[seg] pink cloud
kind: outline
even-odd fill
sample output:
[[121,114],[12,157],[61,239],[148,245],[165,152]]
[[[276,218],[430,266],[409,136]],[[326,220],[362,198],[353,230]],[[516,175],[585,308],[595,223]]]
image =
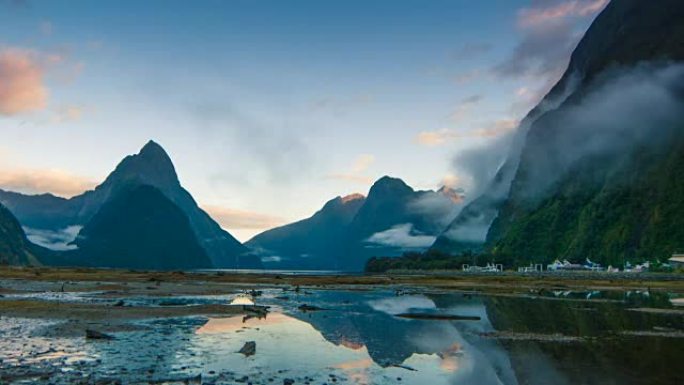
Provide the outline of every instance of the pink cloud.
[[12,49],[0,51],[0,114],[5,115],[13,115],[21,113],[44,109],[47,104],[48,93],[43,81],[44,76],[44,72],[40,62],[35,55],[28,51]]
[[56,169],[4,169],[0,171],[0,188],[8,190],[31,194],[43,193],[48,192],[59,196],[68,197],[76,195],[93,188],[97,183],[91,179],[60,170]]
[[361,184],[370,184],[373,180],[373,178],[364,174],[375,161],[375,157],[370,154],[362,154],[357,157],[348,172],[331,174],[327,176],[328,178],[346,181]]
[[500,136],[509,132],[516,128],[519,122],[515,119],[502,119],[493,122],[486,126],[465,132],[446,128],[434,131],[425,131],[418,134],[416,138],[416,142],[425,146],[438,146],[450,143],[459,139],[470,138],[478,138],[482,139],[493,138]]
[[234,209],[216,205],[203,205],[203,209],[207,211],[211,217],[217,221],[223,228],[231,230],[240,229],[247,229],[264,230],[284,224],[285,220],[279,217],[245,210]]
[[522,28],[534,27],[541,24],[545,24],[551,22],[555,22],[561,19],[569,17],[587,17],[599,12],[608,4],[609,0],[571,0],[549,6],[547,5],[539,7],[526,8],[521,10],[518,15],[518,25]]

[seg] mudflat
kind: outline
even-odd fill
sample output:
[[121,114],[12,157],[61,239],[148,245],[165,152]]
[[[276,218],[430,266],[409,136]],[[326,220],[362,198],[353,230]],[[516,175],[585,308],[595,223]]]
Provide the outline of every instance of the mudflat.
[[[357,383],[391,384],[400,381],[407,384],[500,383],[498,377],[539,380],[538,375],[548,370],[528,372],[519,360],[533,351],[570,383],[577,383],[576,371],[563,369],[568,360],[554,361],[558,350],[573,357],[569,368],[605,366],[607,362],[591,357],[616,357],[607,370],[592,369],[592,373],[606,373],[603,382],[644,360],[637,347],[648,349],[647,357],[655,357],[644,368],[664,362],[667,366],[679,359],[684,311],[676,304],[684,295],[684,276],[672,274],[598,274],[594,273],[473,275],[456,272],[399,272],[381,275],[306,274],[211,271],[158,272],[103,269],[5,268],[0,269],[0,383],[101,383],[288,383]],[[665,370],[655,378],[646,368],[632,377],[656,384],[674,384],[679,382]]]
[[[108,269],[24,267],[0,267],[0,282],[23,280],[29,282],[25,288],[40,290],[47,286],[54,290],[56,285],[66,285],[69,292],[82,290],[143,292],[147,295],[153,294],[164,295],[171,293],[198,294],[226,294],[225,290],[232,290],[263,286],[295,286],[362,288],[402,286],[415,287],[425,286],[434,289],[472,290],[489,292],[504,291],[528,291],[532,289],[566,289],[603,290],[647,289],[684,293],[684,274],[641,273],[623,274],[582,272],[521,274],[517,273],[472,274],[457,272],[401,272],[382,274],[331,274],[317,275],[314,271],[310,274],[248,273],[229,271],[143,271]],[[0,283],[0,294],[12,289]]]

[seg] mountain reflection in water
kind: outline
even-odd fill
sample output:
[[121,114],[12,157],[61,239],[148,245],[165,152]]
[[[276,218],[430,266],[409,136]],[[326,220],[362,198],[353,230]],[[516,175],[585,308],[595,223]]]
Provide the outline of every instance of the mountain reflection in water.
[[[390,315],[378,312],[382,319],[367,318],[367,314],[340,314],[339,318],[330,313],[321,312],[305,316],[303,320],[278,312],[269,314],[266,318],[245,320],[241,317],[213,318],[197,330],[196,334],[202,337],[195,342],[195,351],[212,349],[216,355],[217,345],[224,354],[217,354],[223,358],[204,365],[207,369],[217,371],[239,367],[255,373],[261,368],[288,368],[291,376],[311,376],[324,370],[353,382],[363,384],[395,383],[398,376],[404,383],[457,384],[463,383],[502,384],[497,373],[502,367],[493,365],[480,351],[465,340],[455,326],[450,323],[422,324],[395,319]],[[332,329],[324,335],[319,328],[334,327],[340,319],[356,320],[357,332],[347,336]],[[233,354],[247,341],[256,341],[257,354],[248,358]],[[390,335],[370,335],[363,329],[376,322]],[[401,361],[389,361],[394,355],[395,346],[401,351],[414,351]],[[403,302],[404,298],[398,297],[385,300]],[[376,354],[371,356],[367,342],[371,345]],[[392,339],[401,334],[405,335],[402,340]],[[345,330],[352,330],[347,322]]]
[[[114,340],[93,342],[79,336],[63,335],[56,337],[46,331],[60,327],[60,322],[0,317],[0,383],[8,372],[17,373],[22,364],[51,373],[43,383],[68,384],[87,376],[91,380],[119,380],[123,383],[181,383],[199,377],[207,383],[282,383],[287,378],[295,380],[295,384],[398,384],[447,384],[510,385],[621,384],[678,385],[682,383],[678,369],[684,338],[684,312],[674,308],[667,292],[537,292],[526,294],[475,295],[467,293],[413,293],[398,295],[392,291],[307,290],[283,293],[282,289],[263,289],[260,296],[181,296],[172,298],[173,307],[200,304],[266,305],[272,310],[265,318],[234,317],[208,318],[201,316],[137,320],[122,330],[113,332]],[[396,318],[401,313],[427,313],[479,317],[479,321],[449,321]],[[139,306],[170,306],[153,296],[125,298]],[[249,341],[256,342],[256,354],[247,356],[237,352]],[[301,305],[325,310],[302,312]]]

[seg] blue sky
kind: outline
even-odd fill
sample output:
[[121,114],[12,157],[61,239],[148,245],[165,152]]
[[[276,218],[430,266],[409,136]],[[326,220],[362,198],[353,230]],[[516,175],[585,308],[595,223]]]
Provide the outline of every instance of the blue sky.
[[68,197],[102,180],[123,156],[134,153],[151,138],[163,145],[174,161],[183,185],[229,230],[243,240],[265,228],[309,216],[331,197],[357,192],[366,193],[373,181],[383,175],[398,176],[417,189],[437,188],[445,181],[469,189],[469,176],[452,161],[458,153],[476,148],[511,130],[563,71],[573,46],[607,0],[405,1],[74,1],[0,0],[0,187],[32,193],[48,191]]

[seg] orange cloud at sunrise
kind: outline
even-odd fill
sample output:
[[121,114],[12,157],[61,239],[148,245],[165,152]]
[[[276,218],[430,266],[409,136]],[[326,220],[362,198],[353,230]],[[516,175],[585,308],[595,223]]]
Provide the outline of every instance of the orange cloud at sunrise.
[[57,169],[0,169],[0,188],[13,191],[31,194],[36,194],[48,192],[63,197],[69,197],[80,194],[89,189],[94,188],[97,183],[90,179]]
[[28,51],[13,49],[8,49],[0,52],[0,114],[5,115],[13,115],[21,113],[44,109],[47,104],[47,99],[48,93],[43,81],[43,70],[39,62],[35,56]]

